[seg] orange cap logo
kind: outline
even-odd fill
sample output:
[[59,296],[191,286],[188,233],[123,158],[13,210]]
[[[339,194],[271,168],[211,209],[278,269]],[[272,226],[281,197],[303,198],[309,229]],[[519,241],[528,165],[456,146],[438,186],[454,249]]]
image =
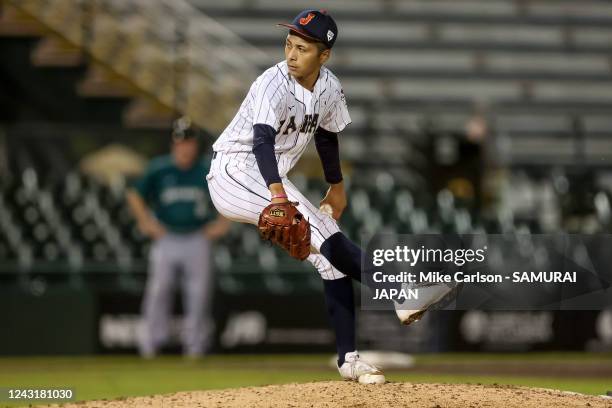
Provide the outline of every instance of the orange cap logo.
[[300,18],[299,22],[300,24],[301,25],[306,25],[316,16],[312,13],[310,13],[306,16],[308,17]]

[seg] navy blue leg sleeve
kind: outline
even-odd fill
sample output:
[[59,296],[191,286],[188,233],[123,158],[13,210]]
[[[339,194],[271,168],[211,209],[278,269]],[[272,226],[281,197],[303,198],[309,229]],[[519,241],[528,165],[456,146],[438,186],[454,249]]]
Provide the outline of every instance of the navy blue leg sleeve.
[[346,275],[358,281],[361,281],[362,255],[362,250],[345,236],[342,232],[337,232],[324,241],[320,249],[320,253],[337,269]]
[[355,308],[352,281],[350,277],[347,277],[335,280],[324,280],[324,290],[329,317],[332,325],[335,331],[338,356],[338,365],[341,366],[344,362],[345,354],[356,350],[355,319]]
[[385,282],[386,283],[378,283],[374,282],[373,277],[375,270],[375,266],[366,266],[362,271],[362,263],[363,251],[355,244],[351,241],[341,232],[337,232],[324,241],[320,248],[320,253],[338,270],[348,276],[362,283],[374,291],[375,288],[384,288],[388,289],[392,288],[399,289],[402,284]]

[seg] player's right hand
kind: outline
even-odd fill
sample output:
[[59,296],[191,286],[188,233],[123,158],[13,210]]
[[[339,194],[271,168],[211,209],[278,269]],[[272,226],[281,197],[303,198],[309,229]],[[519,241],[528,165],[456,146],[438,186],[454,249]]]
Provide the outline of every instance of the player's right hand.
[[142,233],[146,236],[154,240],[157,240],[163,237],[167,232],[166,228],[162,225],[155,219],[151,218],[140,224],[139,223],[139,228]]
[[339,220],[343,212],[347,205],[347,200],[343,182],[341,182],[336,184],[330,185],[325,197],[320,203],[320,207],[328,205],[332,208],[332,216],[335,220]]

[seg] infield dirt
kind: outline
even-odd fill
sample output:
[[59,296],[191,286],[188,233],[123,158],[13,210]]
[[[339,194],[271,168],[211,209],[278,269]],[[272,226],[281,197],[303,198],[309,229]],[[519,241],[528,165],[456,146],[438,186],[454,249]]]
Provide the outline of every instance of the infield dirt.
[[62,405],[63,408],[120,408],[135,407],[158,408],[227,407],[325,407],[380,408],[384,407],[469,408],[491,407],[518,408],[603,407],[612,408],[612,399],[538,388],[532,388],[500,385],[405,383],[389,383],[382,385],[361,385],[356,383],[336,381],[319,382],[240,388],[210,391],[182,392],[171,394],[110,400],[79,402]]

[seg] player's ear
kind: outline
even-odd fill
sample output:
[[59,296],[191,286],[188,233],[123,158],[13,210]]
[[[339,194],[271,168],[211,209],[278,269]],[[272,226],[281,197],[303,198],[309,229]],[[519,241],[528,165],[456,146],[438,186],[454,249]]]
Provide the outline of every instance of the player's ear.
[[321,65],[325,64],[329,59],[331,55],[331,49],[325,48],[327,49],[325,49],[319,53],[319,61]]

